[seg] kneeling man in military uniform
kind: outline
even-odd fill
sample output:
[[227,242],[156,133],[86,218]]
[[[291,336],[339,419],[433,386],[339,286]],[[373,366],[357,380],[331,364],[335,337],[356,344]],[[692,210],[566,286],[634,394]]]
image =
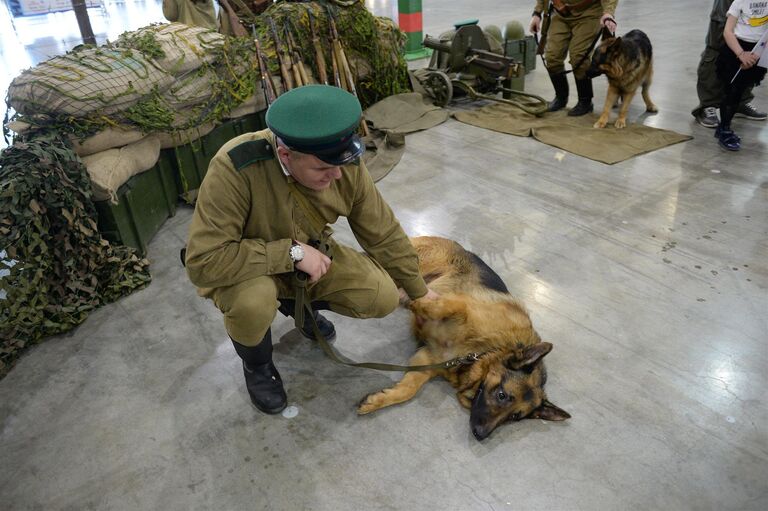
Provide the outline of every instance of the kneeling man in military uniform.
[[[285,315],[296,316],[296,271],[306,275],[306,292],[313,308],[312,316],[306,314],[300,330],[305,337],[313,338],[313,318],[321,334],[329,341],[336,336],[334,325],[316,311],[325,309],[354,318],[384,317],[398,306],[400,289],[412,299],[437,296],[426,285],[418,269],[418,256],[389,206],[380,195],[360,157],[365,147],[356,133],[362,114],[357,98],[339,88],[311,84],[282,94],[266,112],[267,130],[242,135],[225,144],[213,158],[199,192],[191,225],[185,260],[188,275],[203,296],[211,299],[224,315],[224,324],[238,355],[242,358],[247,390],[254,405],[264,413],[280,413],[288,401],[281,379],[272,359],[271,324],[278,310]],[[334,242],[328,225],[345,216],[365,254]]]

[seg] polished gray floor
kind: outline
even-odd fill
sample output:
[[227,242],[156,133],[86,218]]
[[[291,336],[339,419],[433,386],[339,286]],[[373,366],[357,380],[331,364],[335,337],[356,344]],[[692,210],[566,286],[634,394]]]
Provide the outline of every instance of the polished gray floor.
[[[359,419],[353,409],[364,394],[390,384],[398,375],[338,367],[280,318],[274,326],[276,358],[297,416],[262,416],[249,403],[238,362],[213,304],[197,298],[176,257],[185,239],[191,211],[183,208],[165,224],[150,246],[153,283],[146,289],[95,312],[79,329],[32,348],[0,384],[0,509],[186,509],[355,510],[361,509],[768,510],[768,227],[768,173],[765,162],[768,133],[765,122],[736,121],[745,149],[736,154],[724,153],[715,145],[712,131],[697,126],[688,112],[695,106],[695,71],[707,24],[710,1],[699,0],[619,2],[619,32],[641,27],[656,46],[656,80],[651,93],[661,113],[643,117],[639,98],[630,109],[630,120],[694,135],[693,140],[610,166],[569,155],[530,139],[515,138],[450,121],[427,132],[409,135],[403,162],[378,185],[409,233],[451,236],[483,257],[527,304],[540,334],[556,346],[548,358],[550,398],[574,416],[563,424],[528,421],[502,427],[481,444],[470,435],[467,415],[445,382],[433,381],[411,402]],[[352,358],[400,362],[414,350],[404,310],[382,320],[358,321],[332,315],[340,334],[335,346]],[[439,33],[457,19],[479,17],[484,24],[528,19],[533,1],[434,2],[426,0],[424,16],[426,32]],[[529,90],[550,96],[546,75],[539,68],[528,79]],[[395,2],[370,2],[380,12],[393,12]],[[757,106],[768,108],[766,86],[757,91]],[[341,240],[352,240],[344,225],[338,227]],[[598,102],[606,91],[603,81],[597,80]]]

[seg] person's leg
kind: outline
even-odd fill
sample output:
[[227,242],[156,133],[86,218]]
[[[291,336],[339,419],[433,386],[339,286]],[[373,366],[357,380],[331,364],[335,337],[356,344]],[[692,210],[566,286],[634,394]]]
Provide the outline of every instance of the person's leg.
[[724,87],[722,81],[718,78],[716,70],[716,62],[719,52],[716,48],[707,47],[702,54],[697,71],[697,92],[699,100],[699,105],[691,112],[701,126],[708,128],[716,128],[719,122],[717,114],[717,110],[725,93]]
[[754,86],[748,86],[745,90],[741,98],[734,117],[744,118],[754,120],[765,121],[768,117],[768,112],[763,111],[758,109],[752,102],[754,95],[752,91]]
[[545,57],[547,65],[547,70],[555,92],[555,97],[548,107],[548,111],[557,111],[562,109],[567,105],[569,93],[569,88],[564,64],[571,36],[570,28],[564,19],[558,15],[553,15],[547,36],[547,42],[545,50]]
[[242,360],[247,389],[252,402],[261,411],[272,414],[281,412],[287,404],[287,399],[280,376],[272,360],[272,344],[270,326],[275,316],[278,305],[278,286],[273,278],[265,276],[249,280],[229,287],[214,289],[209,295],[224,315],[225,326],[238,355]]
[[587,75],[591,60],[588,54],[591,50],[591,46],[600,29],[599,19],[601,15],[601,10],[599,2],[583,14],[577,20],[572,23],[572,36],[569,48],[569,59],[572,67],[578,94],[578,101],[575,107],[569,111],[568,116],[581,116],[593,111],[593,94],[592,81]]
[[349,317],[360,318],[373,318],[384,317],[395,309],[399,302],[399,294],[395,284],[383,268],[368,256],[348,247],[337,244],[334,248],[334,257],[328,273],[308,290],[313,303],[325,304],[332,311]]
[[[313,325],[313,321],[318,327],[321,334],[326,341],[332,341],[336,336],[336,332],[334,324],[317,311],[322,310],[329,310],[329,306],[326,302],[314,301],[311,304],[313,311],[312,316],[305,314],[303,324],[299,330],[304,337],[314,340],[315,337]],[[292,298],[283,298],[279,298],[280,305],[278,310],[285,316],[294,317],[295,311],[295,300]]]
[[718,138],[719,145],[726,150],[737,151],[740,149],[740,139],[733,131],[731,127],[731,122],[736,112],[739,101],[744,91],[744,87],[738,79],[734,83],[727,86],[725,95],[720,106],[720,122],[715,132],[715,137]]

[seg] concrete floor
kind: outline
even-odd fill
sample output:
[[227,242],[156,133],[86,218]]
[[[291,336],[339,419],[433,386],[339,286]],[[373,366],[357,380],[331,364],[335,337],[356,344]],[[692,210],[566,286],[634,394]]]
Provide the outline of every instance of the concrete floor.
[[[629,509],[768,510],[768,259],[768,171],[765,164],[767,123],[738,120],[734,126],[745,141],[742,152],[728,155],[717,148],[711,131],[698,126],[688,112],[695,106],[695,70],[707,26],[709,0],[619,2],[619,32],[641,27],[654,43],[656,78],[651,94],[662,112],[643,118],[640,99],[632,105],[629,119],[694,135],[693,140],[610,166],[569,155],[530,139],[512,137],[450,121],[426,132],[409,135],[404,160],[378,185],[409,233],[451,236],[483,257],[527,305],[542,336],[556,345],[548,358],[550,398],[574,416],[564,424],[529,421],[503,426],[482,444],[471,437],[466,414],[445,382],[433,381],[411,402],[360,419],[353,410],[361,396],[390,384],[398,375],[337,366],[281,318],[274,325],[276,359],[297,417],[263,416],[249,402],[239,364],[214,305],[197,297],[177,259],[192,211],[183,208],[165,224],[150,246],[153,282],[148,288],[95,312],[79,329],[32,348],[0,384],[0,508],[5,509],[202,509],[347,510],[370,509]],[[404,362],[414,349],[403,310],[384,319],[361,321],[331,315],[340,333],[335,347],[353,359]],[[456,20],[478,16],[483,24],[528,19],[533,2],[424,2],[425,31],[436,35]],[[550,97],[550,86],[541,68],[528,77],[528,89]],[[393,12],[395,2],[369,2],[380,12]],[[768,109],[766,86],[757,90],[757,105]],[[597,101],[605,94],[604,78],[596,81]],[[347,228],[340,225],[340,240],[352,242]]]

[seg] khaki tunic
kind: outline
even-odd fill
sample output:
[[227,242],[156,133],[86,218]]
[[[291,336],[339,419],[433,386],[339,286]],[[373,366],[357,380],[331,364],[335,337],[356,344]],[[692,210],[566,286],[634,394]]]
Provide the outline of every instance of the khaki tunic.
[[218,30],[218,24],[212,0],[208,0],[201,2],[194,2],[191,0],[163,0],[162,8],[164,16],[168,21],[181,23],[193,26],[198,26],[214,30]]
[[329,225],[344,215],[366,255],[331,241],[333,248],[333,261],[328,272],[317,282],[309,286],[310,300],[328,302],[331,310],[352,317],[381,317],[392,311],[398,304],[397,287],[402,287],[413,300],[426,294],[427,289],[418,269],[418,256],[393,213],[381,196],[364,166],[348,165],[343,167],[341,179],[333,181],[329,189],[318,191],[305,188],[284,173],[276,157],[255,162],[236,170],[227,152],[241,143],[265,138],[275,147],[274,135],[268,130],[242,135],[225,144],[213,158],[200,189],[190,229],[186,260],[187,273],[202,295],[211,298],[224,315],[225,325],[231,337],[241,344],[257,345],[274,319],[279,298],[293,298],[291,280],[294,268],[288,252],[293,239],[307,243],[315,232],[307,214],[291,194],[300,193],[314,206],[316,215]]
[[[568,16],[562,16],[553,9],[551,22],[548,30],[545,54],[548,70],[552,74],[565,72],[565,57],[569,55],[572,68],[577,65],[573,70],[575,79],[584,79],[590,64],[589,57],[584,58],[600,29],[600,18],[605,12],[614,15],[618,0],[599,0],[582,11],[574,11]],[[545,0],[537,0],[535,11],[544,11],[547,7],[549,2]],[[579,3],[583,0],[564,0],[565,5],[574,5]]]

